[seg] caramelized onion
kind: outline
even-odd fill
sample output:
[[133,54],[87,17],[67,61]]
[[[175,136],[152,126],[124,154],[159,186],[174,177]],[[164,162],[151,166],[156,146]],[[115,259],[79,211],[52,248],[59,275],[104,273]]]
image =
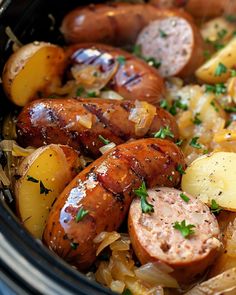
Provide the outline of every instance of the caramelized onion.
[[116,232],[112,231],[114,232],[105,232],[100,233],[96,238],[95,236],[94,243],[98,243],[101,242],[101,243],[98,248],[96,252],[96,256],[98,256],[101,251],[109,245],[120,238],[120,234]]
[[99,147],[99,151],[103,154],[107,152],[116,146],[117,145],[113,142],[109,142],[111,143],[105,145],[100,148]]
[[92,127],[92,114],[88,113],[90,114],[84,115],[78,115],[76,116],[76,120],[78,121],[80,125],[84,126],[86,128],[91,129]]
[[135,123],[135,134],[138,136],[143,136],[146,134],[150,127],[156,114],[156,108],[152,105],[144,101],[140,101],[136,100],[135,103],[135,108],[131,109],[131,111],[128,119],[133,122]]
[[101,91],[100,97],[105,99],[109,99],[113,100],[113,99],[117,100],[121,100],[125,99],[116,92],[111,90],[106,90],[108,91]]

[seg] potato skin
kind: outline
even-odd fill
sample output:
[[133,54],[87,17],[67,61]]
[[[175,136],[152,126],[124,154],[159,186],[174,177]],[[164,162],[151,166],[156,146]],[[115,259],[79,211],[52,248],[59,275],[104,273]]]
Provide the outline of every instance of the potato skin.
[[[143,179],[149,188],[158,185],[177,186],[181,177],[175,166],[179,164],[184,167],[184,158],[182,153],[175,144],[165,140],[157,139],[142,139],[118,146],[109,153],[105,154],[86,168],[69,184],[58,198],[51,212],[44,232],[43,239],[45,244],[68,262],[76,266],[80,270],[86,270],[95,261],[97,244],[92,243],[97,234],[103,231],[110,231],[117,230],[123,221],[127,213],[130,204],[134,195],[133,190],[139,187]],[[75,218],[78,211],[81,206],[90,212],[80,221],[76,222]],[[173,181],[169,180],[168,175],[173,175]]]
[[[155,68],[150,66],[144,61],[127,52],[123,50],[106,45],[102,44],[88,43],[83,43],[68,47],[66,51],[67,52],[68,60],[71,60],[71,65],[76,64],[76,52],[86,51],[86,49],[96,49],[102,53],[104,52],[109,53],[115,60],[121,56],[125,58],[124,63],[118,65],[118,69],[115,74],[113,78],[107,86],[118,93],[126,99],[133,100],[144,100],[155,105],[164,97],[165,93],[165,85],[163,79]],[[72,55],[75,58],[71,59]]]
[[[169,126],[174,136],[173,140],[178,139],[178,128],[174,118],[166,111],[158,107],[156,109],[156,113],[150,126],[146,132],[141,136],[135,135],[135,124],[128,119],[131,111],[135,106],[134,101],[119,101],[100,99],[43,99],[32,102],[24,108],[18,117],[17,126],[17,130],[18,142],[24,146],[33,146],[38,147],[47,144],[54,143],[67,144],[76,149],[95,158],[99,157],[101,154],[99,150],[104,144],[99,138],[100,135],[114,143],[120,144],[132,138],[150,137],[162,127]],[[80,125],[77,119],[79,115],[84,116],[84,115],[91,116],[92,125],[90,129]]]
[[[50,83],[52,84],[51,78],[54,79],[61,76],[65,66],[64,61],[65,57],[63,49],[57,46],[50,43],[42,42],[35,41],[35,42],[27,44],[23,46],[11,55],[7,61],[4,67],[2,75],[3,85],[4,90],[8,98],[15,104],[19,106],[24,106],[26,103],[34,98],[37,98],[38,92],[45,92],[45,96],[47,93],[46,89]],[[36,86],[29,83],[26,87],[33,87],[32,92],[30,97],[27,97],[23,100],[21,97],[22,93],[13,93],[13,87],[15,83],[25,83],[25,79],[27,79],[27,77],[21,79],[22,81],[16,81],[17,78],[26,67],[27,63],[33,59],[35,54],[37,54],[41,49],[45,49],[48,51],[45,55],[45,67],[47,67],[47,71],[42,74],[45,76],[41,77],[43,81],[41,85],[37,85],[37,80],[30,83],[36,83]],[[38,86],[38,89],[33,89]]]

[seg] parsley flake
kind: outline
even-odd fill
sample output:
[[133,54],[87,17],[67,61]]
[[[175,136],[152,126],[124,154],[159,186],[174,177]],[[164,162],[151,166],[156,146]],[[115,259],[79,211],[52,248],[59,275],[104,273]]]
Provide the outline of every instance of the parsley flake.
[[202,122],[200,118],[199,117],[200,113],[196,113],[193,120],[193,124],[198,125],[200,125]]
[[210,208],[211,212],[217,215],[218,214],[219,214],[222,209],[217,202],[213,199],[212,198]]
[[168,34],[162,30],[160,29],[159,28],[160,37],[163,38],[167,38],[168,36]]
[[134,190],[134,192],[141,200],[141,208],[143,213],[149,213],[154,212],[154,208],[153,205],[148,203],[147,198],[148,195],[145,182],[142,182],[141,186],[137,189]]
[[174,143],[178,146],[181,146],[183,142],[182,138],[181,140],[180,138],[179,140]]
[[45,187],[42,181],[40,179],[40,194],[45,194],[46,195],[50,192],[52,192],[52,190]]
[[201,144],[200,144],[197,142],[199,138],[200,137],[193,137],[190,142],[189,145],[197,149],[201,149],[202,148]]
[[187,203],[189,202],[190,198],[186,195],[184,193],[180,193],[180,197]]
[[97,97],[97,95],[95,91],[90,91],[92,92],[86,92],[88,93],[84,96],[87,98]]
[[77,223],[83,219],[89,212],[88,210],[84,210],[82,206],[78,211],[76,216],[75,219],[75,220]]
[[236,69],[230,69],[231,78],[232,77],[236,77]]
[[227,68],[224,64],[220,62],[216,68],[215,72],[215,76],[220,76],[225,73],[227,73]]
[[107,139],[105,139],[102,135],[99,135],[98,137],[101,142],[105,145],[107,145],[111,142]]
[[82,86],[78,88],[76,92],[76,96],[80,97],[84,92],[85,91],[84,86],[83,88]]
[[158,69],[161,65],[161,61],[157,61],[155,58],[151,57],[143,57],[143,58],[149,65],[154,67]]
[[236,106],[227,106],[223,109],[228,113],[231,113],[236,112]]
[[117,59],[117,60],[120,65],[124,65],[126,61],[125,57],[121,55],[122,56],[118,56]]
[[74,242],[71,242],[70,245],[73,250],[76,250],[79,244]]
[[160,103],[160,107],[164,109],[168,109],[168,104],[167,100],[161,100]]
[[160,128],[160,130],[154,134],[154,138],[158,138],[165,139],[167,137],[174,138],[174,135],[170,130],[169,126],[164,127]]
[[31,176],[27,175],[27,181],[30,181],[34,183],[38,183],[40,181]]
[[194,230],[191,228],[193,228],[196,226],[191,224],[187,225],[186,226],[186,222],[184,219],[181,223],[177,222],[175,222],[175,224],[173,226],[176,230],[180,231],[180,232],[184,238],[188,238],[190,235],[194,234]]
[[187,173],[183,170],[183,168],[181,164],[178,164],[176,168],[176,171],[180,173],[182,175]]
[[212,100],[210,104],[215,110],[217,112],[219,112],[219,108],[218,108],[213,100]]
[[122,295],[132,295],[131,291],[130,290],[126,288],[122,293]]
[[142,49],[140,44],[137,44],[133,46],[133,48],[132,53],[136,56],[140,58],[142,58]]

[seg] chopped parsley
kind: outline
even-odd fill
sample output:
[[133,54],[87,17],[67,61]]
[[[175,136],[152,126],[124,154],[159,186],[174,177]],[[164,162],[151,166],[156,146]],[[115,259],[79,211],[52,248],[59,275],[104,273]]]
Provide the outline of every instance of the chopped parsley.
[[158,69],[161,65],[161,61],[159,61],[152,57],[143,57],[143,58],[149,65],[154,67]]
[[218,214],[219,214],[222,209],[217,202],[213,199],[212,198],[210,208],[211,212],[217,215]]
[[168,109],[168,104],[167,100],[161,100],[160,103],[160,107],[164,109]]
[[90,91],[92,92],[87,92],[86,97],[89,98],[93,97],[97,97],[97,95],[95,91]]
[[98,136],[98,137],[101,142],[105,145],[109,144],[111,142],[107,139],[106,139],[101,135]]
[[160,130],[154,134],[154,138],[158,138],[165,139],[167,137],[174,138],[174,135],[170,130],[169,126],[164,127],[160,128]]
[[83,219],[89,212],[88,210],[84,210],[82,206],[78,211],[76,216],[75,219],[75,220],[77,223]]
[[78,246],[78,243],[72,242],[71,241],[70,245],[73,250],[76,250]]
[[236,15],[229,15],[225,16],[226,20],[230,22],[236,22]]
[[137,189],[134,190],[134,192],[141,200],[141,208],[143,213],[149,213],[154,212],[154,209],[153,205],[148,203],[147,198],[148,195],[146,187],[145,182],[142,182],[141,186]]
[[232,77],[236,77],[236,69],[230,69],[231,78]]
[[170,108],[169,111],[172,115],[176,115],[177,113],[177,109],[188,110],[188,108],[187,104],[185,104],[181,102],[181,98],[179,97],[177,101],[176,99]]
[[221,28],[221,30],[217,32],[217,35],[219,39],[222,39],[227,35],[228,31],[227,30],[223,28],[222,30]]
[[141,54],[142,49],[141,51],[141,45],[139,44],[137,44],[133,46],[133,48],[132,53],[136,56],[142,58],[142,52]]
[[203,54],[206,60],[207,59],[208,60],[211,56],[211,54],[209,50],[205,50],[203,53]]
[[212,100],[210,104],[215,110],[217,112],[219,112],[219,108],[217,107],[215,102]]
[[224,109],[226,112],[231,113],[236,112],[236,106],[226,106]]
[[76,92],[76,96],[80,96],[79,97],[83,94],[85,90],[84,87],[83,88],[82,86],[78,88]]
[[220,62],[216,68],[215,72],[215,76],[220,76],[225,73],[227,73],[227,69],[228,70],[226,66],[222,63]]
[[127,288],[122,292],[122,295],[132,295],[131,291]]
[[201,144],[200,144],[197,142],[199,138],[200,137],[193,137],[190,142],[189,145],[197,149],[201,149],[202,148]]
[[181,139],[177,141],[174,143],[178,146],[181,146],[183,142],[183,140]]
[[52,190],[45,187],[42,181],[40,179],[40,194],[45,194],[46,195],[50,192],[52,192]]
[[117,60],[120,65],[124,65],[126,61],[125,57],[121,55],[122,56],[118,56],[117,59]]
[[174,176],[171,175],[167,176],[167,178],[168,180],[173,181],[173,177]]
[[227,120],[225,124],[225,128],[229,127],[230,125],[233,121],[234,120],[231,119]]
[[200,125],[202,122],[199,117],[200,113],[196,113],[194,117],[193,122],[195,125]]
[[39,180],[35,179],[34,177],[27,175],[27,181],[30,181],[34,183],[39,183]]
[[188,238],[190,235],[194,234],[194,230],[191,228],[193,228],[196,226],[191,224],[187,225],[186,226],[186,222],[184,219],[181,223],[177,222],[175,222],[175,224],[173,226],[176,230],[180,231],[180,232],[184,238]]
[[178,164],[176,168],[176,171],[180,173],[182,175],[187,173],[183,170],[183,168],[181,164]]
[[168,36],[168,34],[162,30],[160,29],[159,28],[160,37],[163,38],[167,38]]
[[180,193],[180,197],[187,203],[189,202],[190,198],[186,195],[184,193]]

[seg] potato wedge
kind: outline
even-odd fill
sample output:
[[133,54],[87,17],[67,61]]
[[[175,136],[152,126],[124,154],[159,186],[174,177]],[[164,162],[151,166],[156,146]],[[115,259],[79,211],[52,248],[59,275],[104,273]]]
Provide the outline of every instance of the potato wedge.
[[216,152],[210,155],[204,156],[197,159],[186,169],[186,173],[182,179],[182,190],[198,198],[203,202],[210,205],[213,198],[219,205],[219,206],[227,210],[236,211],[236,193],[235,195],[236,187],[236,153],[226,152]]
[[51,93],[50,88],[60,85],[60,78],[63,72],[65,63],[65,55],[63,49],[53,44],[42,42],[33,42],[22,47],[10,56],[10,57],[5,65],[2,76],[3,86],[5,92],[8,98],[15,104],[19,106],[23,106],[32,99],[42,96],[46,97]]
[[[195,73],[196,77],[202,81],[206,83],[214,84],[215,83],[225,83],[230,76],[230,71],[228,70],[232,68],[235,66],[236,62],[236,37],[234,37],[223,49],[219,51],[214,55],[213,54],[212,58],[202,65]],[[222,72],[220,75],[216,74],[216,70],[219,65],[219,64],[223,64],[227,69],[226,73]]]
[[77,174],[76,171],[79,166],[78,154],[71,147],[52,144],[51,145],[39,148],[30,155],[26,157],[20,165],[17,172],[21,177],[16,181],[15,190],[17,209],[22,222],[29,231],[32,234],[37,238],[41,238],[41,237],[46,221],[50,208],[55,199],[72,179]]

